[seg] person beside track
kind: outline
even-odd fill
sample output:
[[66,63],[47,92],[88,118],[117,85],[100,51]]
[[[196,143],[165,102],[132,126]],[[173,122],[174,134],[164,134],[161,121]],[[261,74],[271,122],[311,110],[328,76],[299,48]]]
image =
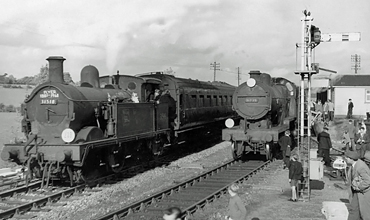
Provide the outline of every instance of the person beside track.
[[230,195],[229,206],[228,205],[229,213],[225,219],[230,220],[246,220],[247,211],[243,202],[239,196],[238,195],[239,186],[238,185],[234,183],[228,187],[228,191]]
[[348,105],[347,118],[347,119],[351,119],[353,116],[353,111],[354,105],[352,101],[352,99],[349,99]]
[[359,129],[359,133],[357,135],[356,133],[355,141],[356,145],[356,149],[360,156],[360,159],[363,159],[367,150],[368,150],[368,145],[370,141],[370,138],[368,134],[366,134],[365,128],[361,126]]
[[181,212],[180,208],[176,207],[172,207],[165,210],[163,217],[164,220],[181,220],[181,216],[182,212]]
[[350,135],[348,131],[348,127],[345,127],[344,130],[344,132],[342,136],[342,143],[345,144],[345,148],[343,148],[347,151],[351,150],[350,149],[350,146],[351,142]]
[[350,148],[352,151],[356,150],[355,141],[354,142],[356,128],[355,127],[353,123],[353,121],[354,120],[350,119],[347,126],[350,139]]
[[348,183],[350,183],[349,192],[349,199],[350,203],[348,209],[349,214],[348,216],[348,220],[356,220],[360,219],[365,220],[370,220],[370,170],[366,163],[360,159],[360,155],[355,151],[347,151],[344,156],[345,159],[348,165],[350,163],[350,167],[347,179]]
[[330,166],[330,162],[331,160],[329,155],[330,149],[331,147],[332,149],[332,145],[330,136],[328,132],[329,128],[326,126],[325,126],[322,132],[319,133],[317,138],[318,144],[318,149],[319,157],[323,157],[323,159],[325,163],[326,166]]
[[298,197],[298,184],[302,177],[303,168],[301,163],[298,160],[298,156],[297,154],[293,154],[289,163],[289,181],[292,191],[292,198],[288,200],[291,201],[296,202]]
[[278,141],[279,147],[280,145],[280,150],[282,151],[282,155],[284,164],[283,169],[287,168],[289,163],[289,159],[292,145],[292,142],[290,136],[290,130],[286,130],[284,134]]
[[329,118],[329,121],[334,121],[334,102],[333,104],[329,98],[328,103]]

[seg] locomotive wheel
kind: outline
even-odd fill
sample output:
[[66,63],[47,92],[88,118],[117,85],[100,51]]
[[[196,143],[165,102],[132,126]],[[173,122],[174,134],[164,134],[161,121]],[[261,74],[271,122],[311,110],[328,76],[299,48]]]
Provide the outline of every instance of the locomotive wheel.
[[109,169],[113,171],[114,173],[118,173],[122,171],[124,167],[125,163],[124,164],[125,156],[123,148],[123,147],[116,146],[112,148],[110,153],[108,156],[108,163]]
[[244,152],[244,146],[242,141],[236,141],[234,142],[233,142],[231,146],[232,148],[232,155],[235,160],[240,159]]

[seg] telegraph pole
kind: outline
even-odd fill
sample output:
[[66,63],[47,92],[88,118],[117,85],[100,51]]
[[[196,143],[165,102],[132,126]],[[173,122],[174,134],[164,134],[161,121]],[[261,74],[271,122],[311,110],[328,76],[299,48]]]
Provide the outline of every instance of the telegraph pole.
[[240,67],[237,67],[238,73],[237,71],[238,77],[238,84],[237,84],[239,87],[240,83],[240,73],[241,75],[240,71]]
[[215,62],[210,64],[212,70],[213,67],[214,73],[214,81],[216,81],[216,70],[220,70],[220,63],[217,63]]
[[360,70],[360,65],[361,59],[360,55],[354,54],[356,55],[351,55],[351,61],[354,62],[354,66],[353,64],[352,69],[356,70],[355,71],[355,74],[357,74],[357,70]]

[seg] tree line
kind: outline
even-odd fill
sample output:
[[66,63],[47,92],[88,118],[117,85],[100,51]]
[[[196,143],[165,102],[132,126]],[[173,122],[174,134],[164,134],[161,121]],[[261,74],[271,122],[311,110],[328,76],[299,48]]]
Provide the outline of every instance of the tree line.
[[20,112],[20,108],[21,108],[20,106],[16,107],[16,106],[9,104],[11,105],[6,105],[2,103],[0,103],[0,112]]
[[[22,78],[18,79],[17,79],[12,75],[6,75],[5,73],[4,84],[10,85],[15,84],[19,84],[34,85],[36,86],[45,82],[48,80],[49,68],[47,64],[45,66],[41,66],[40,71],[39,73],[33,76],[26,76]],[[69,72],[64,72],[63,75],[64,76],[64,80],[66,83],[75,85],[76,83],[73,81],[71,76]],[[5,87],[3,88],[15,88],[17,87]]]

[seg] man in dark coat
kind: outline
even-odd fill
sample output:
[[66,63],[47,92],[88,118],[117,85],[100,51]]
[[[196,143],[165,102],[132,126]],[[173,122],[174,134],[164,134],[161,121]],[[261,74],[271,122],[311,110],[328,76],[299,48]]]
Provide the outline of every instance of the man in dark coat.
[[302,177],[302,174],[303,170],[301,162],[298,161],[299,158],[297,154],[293,154],[295,155],[292,155],[291,160],[289,163],[289,182],[291,186],[292,192],[292,198],[289,200],[296,202],[298,197],[298,184]]
[[352,118],[354,105],[353,106],[352,99],[349,99],[348,106],[347,118],[350,119]]
[[348,220],[356,220],[361,219],[366,220],[370,220],[370,170],[366,163],[360,159],[359,160],[360,155],[355,151],[347,151],[345,154],[345,158],[347,163],[350,167],[348,175],[347,180],[350,186],[349,191],[349,199],[350,203],[348,209],[349,214],[348,216]]
[[[292,142],[290,136],[290,131],[288,130],[286,130],[284,136],[281,137],[278,141],[279,147],[280,145],[280,149],[282,152],[282,154],[284,165],[283,169],[285,169],[289,164],[290,153],[292,149],[287,149],[292,147]],[[289,152],[287,155],[287,151]]]
[[322,156],[326,166],[330,166],[330,155],[329,157],[330,148],[332,148],[332,144],[331,142],[330,135],[326,132],[328,132],[328,127],[325,126],[322,132],[319,133],[317,139],[319,143],[318,142],[318,147],[319,155],[321,158]]

